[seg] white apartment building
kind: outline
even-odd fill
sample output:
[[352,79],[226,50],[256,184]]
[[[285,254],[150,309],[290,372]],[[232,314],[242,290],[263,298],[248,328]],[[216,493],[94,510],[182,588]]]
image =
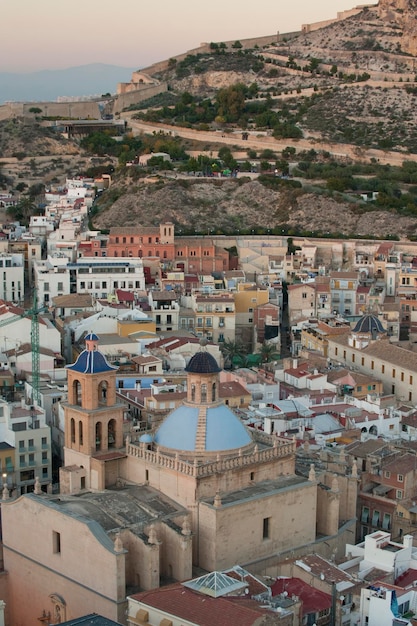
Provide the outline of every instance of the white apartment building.
[[[24,310],[19,308],[9,307],[5,305],[0,306],[0,347],[3,352],[16,349],[23,344],[32,342],[31,335],[31,328],[32,324],[30,316],[26,315]],[[47,348],[56,354],[60,354],[61,350],[61,337],[60,332],[52,323],[48,318],[38,314],[39,330],[39,343],[41,347]]]
[[70,293],[70,275],[67,267],[69,260],[67,256],[63,254],[56,253],[48,256],[47,260],[43,261],[38,261],[34,263],[34,282],[37,289],[38,303],[39,307],[45,306],[46,307],[50,306],[53,298]]
[[117,289],[122,289],[135,292],[145,290],[145,280],[142,260],[138,258],[125,258],[99,257],[89,258],[85,257],[77,260],[77,263],[69,263],[67,267],[69,271],[70,279],[70,293],[88,293],[97,299],[105,299],[114,294]]
[[15,254],[1,253],[0,256],[0,274],[1,278],[0,283],[0,299],[10,302],[21,303],[24,301],[24,259],[23,255],[19,253]]
[[51,430],[46,424],[44,411],[38,407],[21,403],[9,403],[4,400],[0,399],[0,440],[7,443],[15,448],[15,459],[13,471],[8,472],[4,479],[10,490],[12,489],[18,495],[33,491],[36,477],[45,488],[52,480]]
[[155,322],[157,332],[178,330],[179,320],[179,314],[180,308],[178,303],[176,300],[176,295],[174,291],[164,290],[166,291],[150,291],[148,297],[149,303],[152,313],[152,317]]

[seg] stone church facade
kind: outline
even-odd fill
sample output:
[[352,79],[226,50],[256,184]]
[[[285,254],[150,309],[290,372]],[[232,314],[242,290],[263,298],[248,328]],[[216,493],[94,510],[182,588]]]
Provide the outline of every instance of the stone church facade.
[[203,347],[187,365],[187,397],[182,405],[170,413],[155,431],[142,435],[137,443],[123,438],[123,408],[116,400],[115,371],[99,350],[97,336],[91,333],[86,337],[86,348],[68,369],[68,401],[65,406],[65,464],[60,473],[60,496],[37,492],[5,503],[2,507],[5,568],[9,571],[10,607],[14,625],[35,623],[44,613],[53,617],[57,598],[61,599],[59,615],[69,619],[93,610],[125,624],[126,596],[139,590],[153,589],[166,581],[190,579],[195,566],[209,571],[220,570],[238,564],[267,572],[267,564],[276,562],[281,554],[315,544],[317,532],[337,537],[342,520],[355,517],[357,479],[354,475],[341,477],[340,488],[337,478],[326,478],[320,488],[314,469],[306,477],[295,475],[295,442],[248,430],[232,410],[219,399],[219,368],[215,360]]

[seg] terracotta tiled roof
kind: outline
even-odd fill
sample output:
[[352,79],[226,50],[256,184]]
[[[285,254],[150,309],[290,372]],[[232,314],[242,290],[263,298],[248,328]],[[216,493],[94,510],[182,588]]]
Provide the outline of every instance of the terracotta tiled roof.
[[386,442],[375,440],[370,439],[370,440],[363,442],[354,442],[346,447],[346,452],[356,457],[362,458],[366,458],[370,454],[372,454],[381,449],[387,446]]
[[298,578],[280,578],[275,581],[271,588],[273,597],[286,591],[290,596],[294,595],[299,597],[303,603],[303,616],[325,610],[331,608],[332,602],[331,595],[325,593],[315,589],[300,579]]
[[162,361],[160,358],[152,355],[144,355],[146,356],[140,355],[142,356],[138,356],[131,358],[132,362],[141,365],[153,363],[161,363]]
[[223,597],[215,598],[189,590],[179,583],[147,592],[138,593],[131,597],[138,601],[145,605],[202,626],[230,626],[234,624],[241,626],[255,626],[268,611],[259,608],[255,601],[235,600]]
[[397,456],[394,459],[386,463],[384,463],[383,467],[384,471],[390,471],[394,473],[405,475],[409,473],[417,470],[417,456],[413,454],[407,454],[403,455]]
[[246,395],[250,395],[249,391],[241,384],[236,381],[232,381],[228,382],[224,382],[219,384],[219,398],[226,398],[239,396]]
[[76,307],[92,307],[92,298],[91,294],[65,294],[67,295],[57,296],[52,299],[53,305],[55,306],[64,308],[73,306]]
[[351,576],[319,555],[311,554],[299,559],[309,567],[313,575],[318,576],[324,575],[325,579],[336,583],[343,582],[353,582]]

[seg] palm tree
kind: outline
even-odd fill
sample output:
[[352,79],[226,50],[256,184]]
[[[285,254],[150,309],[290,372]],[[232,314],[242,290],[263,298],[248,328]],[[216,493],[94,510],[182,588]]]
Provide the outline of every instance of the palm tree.
[[279,354],[277,351],[277,346],[272,343],[264,342],[261,347],[260,353],[261,355],[261,359],[262,363],[266,363],[270,362],[279,358]]
[[221,346],[221,350],[225,360],[225,366],[228,365],[232,370],[236,365],[244,364],[244,357],[247,352],[244,345],[240,342],[226,339]]
[[20,200],[15,206],[10,206],[7,210],[7,214],[17,221],[24,225],[29,225],[30,217],[34,214],[36,210],[36,206],[31,196],[23,196]]

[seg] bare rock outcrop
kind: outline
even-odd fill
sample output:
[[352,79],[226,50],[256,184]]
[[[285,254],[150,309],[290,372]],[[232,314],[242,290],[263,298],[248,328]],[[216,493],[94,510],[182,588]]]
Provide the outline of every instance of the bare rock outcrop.
[[380,0],[378,7],[378,14],[382,20],[396,23],[403,33],[401,44],[402,51],[412,55],[417,55],[417,0]]

